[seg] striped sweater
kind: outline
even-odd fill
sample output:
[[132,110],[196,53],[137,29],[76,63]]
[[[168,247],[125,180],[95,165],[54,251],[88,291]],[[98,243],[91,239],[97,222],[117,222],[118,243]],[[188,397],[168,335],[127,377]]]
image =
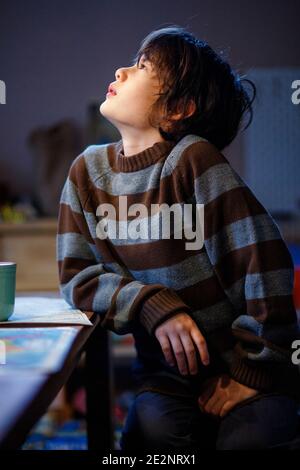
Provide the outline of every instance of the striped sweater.
[[[97,312],[101,318],[103,327],[120,335],[130,333],[134,336],[137,357],[132,370],[141,390],[155,390],[176,395],[193,395],[198,392],[204,378],[225,372],[239,382],[263,392],[278,390],[293,394],[299,382],[299,371],[291,362],[292,343],[299,335],[292,294],[294,273],[292,259],[275,222],[244,181],[233,169],[224,155],[207,140],[195,135],[188,135],[176,143],[168,141],[160,142],[135,155],[125,156],[122,141],[89,147],[74,160],[63,189],[60,202],[57,241],[57,254],[61,293],[69,304],[79,309]],[[176,365],[172,367],[167,364],[154,332],[158,325],[179,312],[185,312],[192,317],[206,339],[211,359],[211,365],[206,367],[199,363],[197,376],[181,376]],[[172,228],[170,237],[159,236],[153,239],[148,227],[162,227],[162,212],[152,210],[153,204],[182,207],[203,207],[203,243],[196,249],[187,249],[187,239],[183,229],[180,238]],[[125,198],[128,208],[135,204],[142,204],[146,211],[140,213],[124,212],[120,207]],[[133,236],[130,228],[139,215],[139,228],[144,237]],[[192,223],[195,228],[196,210],[192,211]]]

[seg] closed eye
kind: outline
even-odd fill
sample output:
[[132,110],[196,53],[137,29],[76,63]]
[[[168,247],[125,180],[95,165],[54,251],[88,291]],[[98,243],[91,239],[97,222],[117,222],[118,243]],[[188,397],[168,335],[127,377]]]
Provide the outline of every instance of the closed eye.
[[137,64],[137,67],[140,69],[146,68],[145,64],[141,62]]

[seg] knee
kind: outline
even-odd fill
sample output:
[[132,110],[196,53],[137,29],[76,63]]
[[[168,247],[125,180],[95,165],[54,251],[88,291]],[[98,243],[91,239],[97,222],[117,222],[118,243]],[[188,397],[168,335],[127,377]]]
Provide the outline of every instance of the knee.
[[160,421],[159,413],[156,407],[151,400],[152,396],[148,392],[137,395],[128,413],[127,418],[122,431],[120,442],[120,446],[122,450],[130,451],[135,450],[138,448],[142,450],[149,445],[149,441],[153,444],[160,442],[165,432],[162,428]]
[[170,433],[172,429],[172,421],[167,415],[163,413],[163,410],[156,406],[154,402],[148,394],[143,393],[139,395],[138,394],[135,405],[136,413],[140,428],[141,434],[146,445],[157,448],[164,444],[166,438]]
[[293,438],[297,431],[298,422],[297,415],[297,403],[287,397],[279,396],[270,394],[257,400],[247,404],[243,405],[238,409],[231,412],[223,421],[219,429],[219,433],[216,445],[216,450],[239,450],[262,449],[268,449],[280,444]]
[[150,449],[173,449],[179,447],[189,447],[193,445],[193,440],[190,427],[191,416],[185,412],[181,413],[179,409],[174,413],[175,402],[170,404],[169,398],[154,396],[150,394],[146,393],[139,394],[136,399],[135,406],[136,414],[145,448]]

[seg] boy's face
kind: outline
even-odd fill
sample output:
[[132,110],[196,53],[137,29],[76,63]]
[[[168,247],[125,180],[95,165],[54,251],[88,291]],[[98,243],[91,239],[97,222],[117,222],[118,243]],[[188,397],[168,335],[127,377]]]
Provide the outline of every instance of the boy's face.
[[116,94],[107,95],[105,101],[101,104],[100,109],[101,114],[114,124],[120,132],[124,129],[129,127],[138,130],[154,129],[149,125],[149,116],[152,105],[156,102],[161,87],[152,63],[142,56],[137,64],[130,67],[119,68],[115,73],[116,79],[111,85]]

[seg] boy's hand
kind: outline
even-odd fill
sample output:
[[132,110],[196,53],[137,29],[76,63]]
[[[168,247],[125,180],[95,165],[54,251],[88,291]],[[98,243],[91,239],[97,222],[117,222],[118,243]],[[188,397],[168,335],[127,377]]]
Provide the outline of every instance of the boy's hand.
[[196,349],[198,349],[201,359],[204,365],[209,365],[209,357],[206,342],[195,322],[187,313],[179,313],[158,326],[155,331],[155,335],[158,340],[159,341],[166,360],[171,366],[175,366],[174,355],[177,362],[178,368],[181,374],[186,375],[190,372],[190,374],[197,374],[198,370],[197,362]]
[[204,383],[202,395],[198,399],[198,403],[201,410],[214,416],[224,417],[234,406],[248,398],[250,398],[258,394],[258,391],[237,382],[225,374],[208,380]]

